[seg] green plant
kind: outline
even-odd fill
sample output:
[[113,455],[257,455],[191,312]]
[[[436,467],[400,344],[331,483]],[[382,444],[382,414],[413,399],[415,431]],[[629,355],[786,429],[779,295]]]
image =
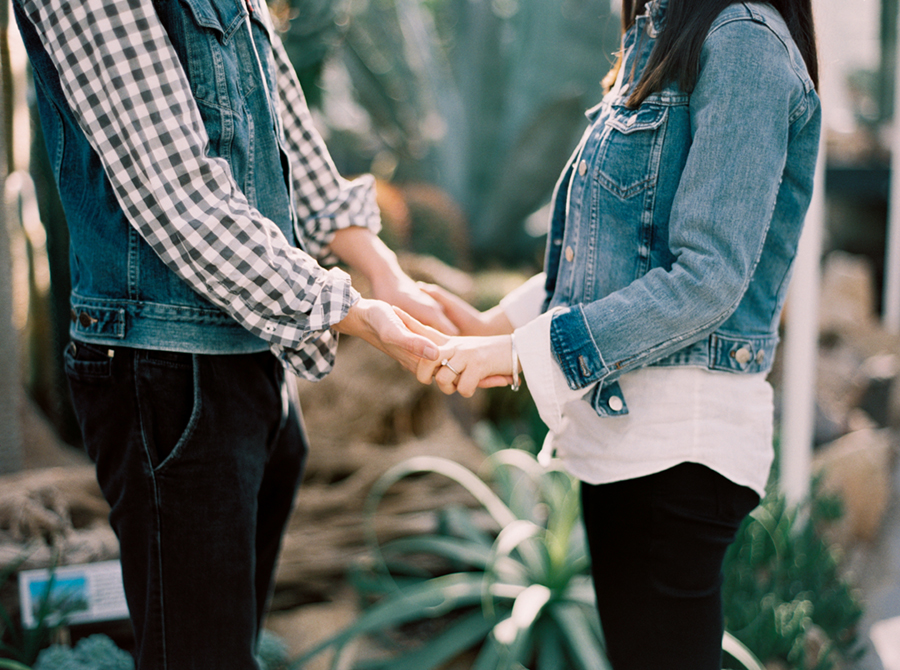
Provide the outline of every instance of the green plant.
[[[372,170],[383,179],[434,184],[450,195],[468,216],[472,250],[482,261],[532,262],[542,244],[523,232],[526,218],[547,202],[559,172],[585,126],[583,111],[601,99],[601,80],[609,68],[619,41],[619,22],[608,0],[498,0],[489,3],[466,0],[347,0],[346,30],[336,55],[346,76],[325,81],[340,113],[330,115],[329,146],[342,169],[351,173]],[[347,103],[355,98],[360,107],[354,115],[346,114]],[[390,171],[379,173],[378,165],[391,165]],[[298,11],[305,3],[290,0]],[[295,60],[301,70],[306,64]]]
[[771,493],[745,521],[725,559],[724,601],[726,626],[765,662],[779,660],[791,667],[829,670],[838,662],[855,660],[862,652],[856,640],[856,626],[863,613],[858,598],[843,575],[833,549],[823,537],[821,528],[841,513],[833,499],[814,496],[810,504],[800,509],[790,509],[781,496]]
[[[7,668],[15,668],[11,661],[17,662],[26,666],[34,663],[42,649],[48,646],[55,632],[65,625],[66,620],[69,615],[83,606],[83,602],[78,597],[52,597],[55,574],[51,568],[50,577],[45,592],[37,602],[34,614],[35,625],[31,628],[25,628],[17,625],[8,611],[0,603],[0,652],[7,660],[0,663],[7,662]],[[12,575],[16,574],[19,568],[27,557],[24,556],[0,570],[0,590],[5,585]]]
[[29,667],[16,661],[5,659],[0,659],[0,669],[5,670],[31,670]]
[[516,668],[526,664],[542,670],[556,668],[609,668],[602,651],[602,636],[594,613],[593,590],[586,571],[588,560],[580,524],[578,494],[572,479],[560,470],[545,471],[530,454],[517,450],[502,450],[487,460],[502,498],[474,473],[451,461],[435,457],[416,457],[389,470],[376,484],[366,502],[370,520],[388,489],[403,478],[428,473],[443,475],[465,488],[478,501],[477,509],[443,509],[436,533],[398,539],[380,545],[375,537],[369,539],[377,563],[371,571],[357,576],[357,585],[366,596],[381,598],[354,623],[294,663],[296,669],[326,648],[335,647],[335,668],[347,643],[360,635],[385,631],[412,622],[441,620],[437,634],[426,643],[384,660],[370,660],[357,667],[375,670],[382,668],[428,670],[470,649],[480,648],[473,670]]
[[260,670],[286,670],[290,662],[288,651],[287,644],[280,638],[273,633],[267,630],[263,630],[260,634],[256,655],[256,660],[260,667]]
[[134,661],[130,655],[117,647],[111,639],[104,635],[92,635],[78,641],[74,648],[60,645],[53,645],[41,652],[34,666],[34,670],[134,670]]
[[[375,484],[366,504],[370,521],[381,499],[403,478],[429,473],[443,475],[465,488],[476,499],[477,507],[441,510],[437,532],[379,543],[370,524],[370,545],[376,562],[371,569],[354,575],[356,586],[365,597],[376,601],[355,623],[314,648],[290,667],[298,668],[329,647],[336,649],[332,667],[337,667],[348,644],[362,634],[378,635],[388,645],[391,632],[405,625],[427,627],[427,641],[409,650],[408,641],[387,657],[363,661],[353,666],[361,670],[427,670],[438,666],[469,650],[475,654],[472,670],[528,668],[535,670],[610,668],[603,651],[603,640],[595,608],[594,593],[588,572],[589,563],[581,521],[577,482],[557,467],[542,468],[532,454],[518,449],[501,449],[487,458],[487,470],[499,495],[474,473],[451,461],[434,457],[417,457],[393,467]],[[745,669],[763,670],[763,666],[741,642],[726,633],[723,649]],[[496,443],[496,436],[489,436],[487,448]]]

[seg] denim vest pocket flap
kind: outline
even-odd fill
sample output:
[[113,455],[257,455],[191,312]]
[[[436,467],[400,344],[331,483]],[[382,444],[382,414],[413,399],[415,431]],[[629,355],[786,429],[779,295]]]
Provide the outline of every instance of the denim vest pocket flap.
[[72,335],[76,337],[81,336],[88,340],[92,337],[98,337],[122,339],[125,337],[125,308],[105,308],[82,304],[73,304],[71,315],[72,324],[70,331]]
[[748,337],[736,337],[725,336],[716,333],[709,337],[710,357],[709,368],[715,370],[749,373],[766,372],[771,366],[778,341],[777,335],[756,338]]
[[241,3],[233,1],[229,2],[224,2],[213,0],[181,0],[189,9],[197,25],[217,32],[221,34],[223,42],[228,40],[231,36],[241,25],[246,12]]

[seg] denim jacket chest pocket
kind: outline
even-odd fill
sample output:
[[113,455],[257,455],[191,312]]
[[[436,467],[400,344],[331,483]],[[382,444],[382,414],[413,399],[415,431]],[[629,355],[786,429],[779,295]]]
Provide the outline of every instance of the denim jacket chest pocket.
[[570,303],[587,302],[601,298],[626,286],[655,266],[671,265],[667,242],[667,217],[662,214],[671,200],[683,158],[682,142],[676,138],[683,132],[687,117],[687,96],[652,96],[636,109],[626,107],[624,96],[610,96],[587,114],[592,126],[585,135],[569,192],[569,210],[565,226],[565,247],[574,249],[574,260],[582,264],[579,272],[559,275],[564,289],[558,296]]
[[598,183],[620,199],[625,200],[635,197],[656,181],[660,166],[661,147],[664,137],[668,106],[645,104],[633,110],[623,105],[612,104],[605,119],[603,136],[595,162],[595,172]]

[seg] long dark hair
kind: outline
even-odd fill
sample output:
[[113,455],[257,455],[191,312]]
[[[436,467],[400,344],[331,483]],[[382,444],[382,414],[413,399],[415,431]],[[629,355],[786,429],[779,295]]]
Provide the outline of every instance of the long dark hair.
[[[700,52],[710,27],[721,11],[739,0],[669,0],[666,12],[665,24],[658,37],[643,73],[628,100],[629,107],[637,107],[650,94],[659,91],[669,82],[676,81],[682,90],[689,93],[693,90],[698,75]],[[803,58],[812,81],[818,87],[818,63],[811,0],[766,0],[782,15]],[[634,23],[636,18],[644,12],[649,0],[622,0],[622,17],[623,31],[627,31]],[[604,83],[610,85],[621,64],[621,55],[619,61]]]

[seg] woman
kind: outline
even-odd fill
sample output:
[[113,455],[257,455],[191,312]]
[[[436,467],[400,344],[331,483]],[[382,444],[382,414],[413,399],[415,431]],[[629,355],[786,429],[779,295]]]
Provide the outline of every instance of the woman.
[[499,307],[482,314],[437,288],[430,289],[466,337],[437,338],[443,352],[438,362],[421,361],[417,375],[425,383],[434,378],[442,391],[471,395],[477,387],[517,381],[520,365],[549,432],[542,456],[553,449],[582,484],[582,499],[598,605],[610,661],[616,670],[718,670],[721,666],[721,564],[737,528],[763,495],[772,459],[772,393],[765,377],[773,362],[779,317],[813,184],[821,115],[816,89],[817,68],[810,0],[774,0],[768,4],[721,0],[623,0],[623,49],[602,102],[587,113],[590,124],[556,186],[544,272],[502,301]]

